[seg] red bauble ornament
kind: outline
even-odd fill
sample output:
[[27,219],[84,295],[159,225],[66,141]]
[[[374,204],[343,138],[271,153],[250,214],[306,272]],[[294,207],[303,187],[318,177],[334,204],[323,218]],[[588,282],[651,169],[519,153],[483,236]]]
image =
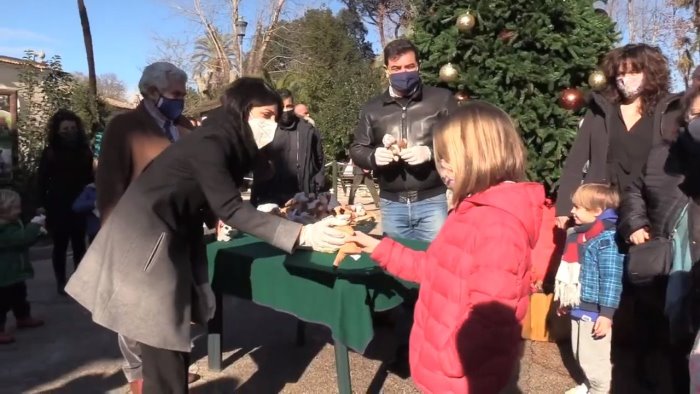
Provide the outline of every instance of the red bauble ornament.
[[560,103],[562,107],[568,110],[578,110],[583,106],[584,102],[584,95],[579,89],[575,88],[567,88],[562,91],[560,97]]
[[454,96],[458,103],[462,103],[469,100],[470,98],[468,94],[464,91],[457,91]]
[[502,41],[503,42],[507,42],[514,38],[516,34],[513,30],[503,29],[498,35],[498,39]]

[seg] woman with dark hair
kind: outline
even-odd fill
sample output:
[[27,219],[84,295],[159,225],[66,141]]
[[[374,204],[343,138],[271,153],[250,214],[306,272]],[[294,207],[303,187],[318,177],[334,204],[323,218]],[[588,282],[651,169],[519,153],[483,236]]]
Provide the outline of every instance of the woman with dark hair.
[[[667,355],[675,393],[689,393],[689,380],[686,365],[693,338],[691,315],[697,315],[699,298],[694,294],[700,290],[696,280],[695,291],[691,292],[691,269],[700,259],[700,169],[700,87],[692,86],[682,100],[683,110],[679,120],[682,124],[681,128],[664,130],[659,143],[652,148],[640,177],[627,188],[622,200],[618,233],[633,248],[659,238],[668,238],[673,234],[673,258],[670,275],[658,278],[652,284],[634,290],[642,302],[637,305],[643,312],[643,317],[637,317],[636,327],[642,334],[636,359],[643,366],[647,355],[660,347]],[[687,310],[688,302],[693,300],[691,313]]]
[[659,140],[663,130],[675,130],[678,126],[679,96],[669,95],[670,80],[668,62],[659,49],[645,44],[631,44],[611,50],[602,60],[602,69],[607,78],[608,84],[601,93],[592,93],[589,100],[588,107],[562,171],[556,206],[557,223],[560,228],[565,228],[570,218],[572,194],[581,183],[601,183],[615,185],[621,191],[639,176],[653,143]]
[[259,149],[271,140],[277,125],[282,103],[278,94],[259,78],[239,78],[228,89],[223,107],[213,112],[199,129],[176,142],[159,155],[130,186],[110,214],[66,288],[67,292],[91,312],[95,322],[141,344],[144,383],[143,390],[148,393],[187,393],[187,361],[190,348],[190,322],[205,323],[213,316],[215,305],[208,281],[207,262],[202,227],[204,211],[209,210],[226,224],[258,237],[290,254],[297,246],[332,252],[345,242],[345,234],[331,227],[328,221],[302,226],[282,218],[257,211],[250,203],[243,201],[238,189],[244,177],[256,164]]
[[38,170],[38,183],[41,202],[46,211],[47,228],[53,240],[52,261],[59,294],[65,295],[64,288],[66,281],[66,255],[69,241],[72,247],[74,264],[76,268],[85,253],[86,232],[84,215],[72,211],[72,204],[86,186],[93,181],[92,154],[81,120],[75,113],[61,109],[50,118],[48,125],[48,144],[42,153]]

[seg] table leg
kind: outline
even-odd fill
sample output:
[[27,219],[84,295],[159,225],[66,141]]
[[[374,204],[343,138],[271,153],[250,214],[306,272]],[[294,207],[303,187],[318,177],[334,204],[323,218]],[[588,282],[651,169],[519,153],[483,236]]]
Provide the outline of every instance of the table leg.
[[297,320],[296,341],[296,345],[301,347],[305,345],[305,335],[306,323],[300,320]]
[[214,292],[215,298],[216,308],[214,317],[208,322],[208,335],[207,339],[208,355],[208,367],[210,371],[219,372],[222,368],[222,343],[223,321],[223,309],[222,294],[219,292]]
[[352,394],[351,383],[351,377],[349,365],[349,356],[347,347],[343,344],[336,340],[335,339],[334,344],[336,367],[337,379],[339,391],[340,394]]

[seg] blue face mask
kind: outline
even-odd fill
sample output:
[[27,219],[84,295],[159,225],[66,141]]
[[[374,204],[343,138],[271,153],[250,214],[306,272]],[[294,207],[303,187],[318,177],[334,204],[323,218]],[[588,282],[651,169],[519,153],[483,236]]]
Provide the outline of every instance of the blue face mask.
[[414,71],[410,71],[392,74],[389,77],[391,87],[399,93],[406,94],[412,93],[419,85],[421,80],[418,70]]
[[172,121],[177,120],[183,113],[185,104],[184,99],[172,99],[161,96],[157,103],[157,107],[162,114],[167,118]]

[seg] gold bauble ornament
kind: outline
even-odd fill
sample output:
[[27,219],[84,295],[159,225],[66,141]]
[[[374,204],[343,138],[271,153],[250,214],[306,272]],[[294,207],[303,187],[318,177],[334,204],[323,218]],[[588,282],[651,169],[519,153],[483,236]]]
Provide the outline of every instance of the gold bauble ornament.
[[457,19],[456,26],[460,32],[465,33],[471,32],[476,25],[477,21],[475,16],[469,12],[460,15]]
[[447,63],[440,68],[439,75],[439,79],[443,82],[449,83],[456,81],[459,75],[459,70],[455,66],[450,63]]
[[604,88],[607,84],[607,79],[604,73],[599,70],[595,70],[589,75],[588,82],[590,86],[594,91],[598,91]]

